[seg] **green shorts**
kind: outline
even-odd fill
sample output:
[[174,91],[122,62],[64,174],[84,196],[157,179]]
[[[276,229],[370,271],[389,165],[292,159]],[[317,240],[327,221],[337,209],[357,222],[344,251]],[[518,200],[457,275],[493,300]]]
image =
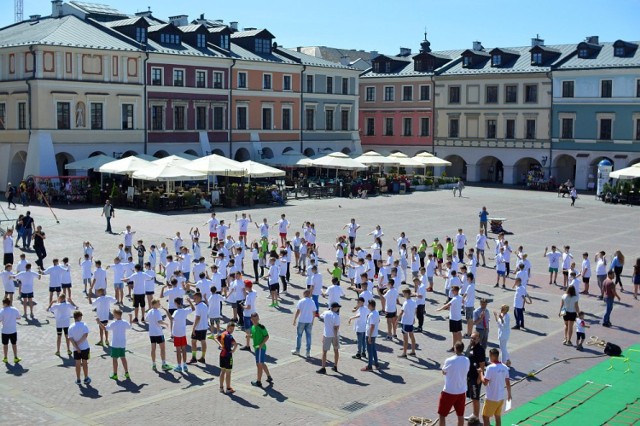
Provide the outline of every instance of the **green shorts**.
[[110,354],[111,358],[124,358],[125,356],[125,348],[119,348],[111,347],[111,349]]
[[549,271],[551,273],[555,273],[553,272],[557,273],[558,272],[558,268],[551,268],[550,266]]

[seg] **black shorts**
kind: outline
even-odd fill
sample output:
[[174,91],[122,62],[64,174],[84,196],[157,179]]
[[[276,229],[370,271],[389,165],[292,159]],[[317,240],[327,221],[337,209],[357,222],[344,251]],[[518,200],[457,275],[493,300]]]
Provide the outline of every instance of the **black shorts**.
[[199,341],[203,341],[205,340],[207,336],[206,337],[207,330],[195,330],[192,334],[191,338],[194,340]]
[[72,288],[72,284],[70,283],[65,283],[61,284],[62,289]]
[[176,310],[175,308],[169,308],[168,311],[170,316],[174,315],[173,314]]
[[271,291],[274,291],[279,293],[280,289],[280,284],[278,283],[274,284],[270,284],[269,286],[269,290]]
[[231,356],[220,356],[220,367],[221,369],[232,370],[233,366],[233,357]]
[[386,312],[385,316],[387,319],[396,318],[397,316],[397,312]]
[[24,299],[32,299],[34,297],[34,293],[32,292],[28,293],[21,293],[21,298]]
[[17,333],[6,334],[2,333],[1,337],[1,341],[2,345],[6,345],[10,344],[15,345],[17,342]]
[[462,321],[460,320],[449,320],[449,331],[453,333],[462,331]]
[[160,344],[165,342],[164,336],[160,335],[162,336],[149,336],[150,338],[150,343],[155,344]]
[[590,280],[590,277],[584,277],[583,275],[582,280],[582,282],[586,284],[588,284]]
[[13,295],[15,293],[13,292],[9,292],[5,291],[5,296]]
[[145,299],[146,299],[144,294],[134,294],[133,304],[134,308],[139,307],[140,307],[144,308],[146,304]]
[[90,355],[90,349],[86,349],[82,350],[80,352],[76,351],[73,352],[74,358],[74,360],[88,360]]
[[63,332],[65,336],[68,336],[68,327],[65,327],[61,328],[56,328],[57,335],[60,336],[61,336]]
[[226,279],[221,279],[221,288],[226,288],[227,286]]
[[146,291],[145,294],[145,295],[149,296],[147,295],[153,295],[156,293],[153,291]]
[[101,320],[100,322],[102,323],[100,324],[107,325],[109,321],[107,320]]
[[562,273],[564,276],[568,276],[569,275],[569,271],[564,269],[563,268]]
[[476,401],[480,399],[481,389],[481,383],[478,383],[476,378],[468,378],[467,383],[467,390],[466,394],[468,398],[472,400],[476,400]]
[[60,293],[61,291],[61,287],[50,287],[49,290],[50,293],[54,293],[55,292]]
[[577,313],[575,312],[566,312],[564,316],[563,317],[564,321],[575,321],[577,317]]
[[584,340],[586,338],[585,333],[581,332],[576,332],[576,336],[578,340]]

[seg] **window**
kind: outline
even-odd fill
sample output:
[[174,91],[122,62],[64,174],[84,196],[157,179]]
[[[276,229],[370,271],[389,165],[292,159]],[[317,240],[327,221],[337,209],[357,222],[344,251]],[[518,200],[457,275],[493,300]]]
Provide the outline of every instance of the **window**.
[[222,49],[229,50],[230,42],[230,36],[225,34],[220,36],[220,46]]
[[247,73],[245,72],[239,72],[238,75],[238,88],[247,88]]
[[375,62],[373,65],[374,71],[374,73],[380,73],[380,64],[379,62]]
[[164,110],[163,106],[152,106],[152,130],[163,130],[164,128],[164,123],[163,125],[164,120],[163,113],[164,115]]
[[224,128],[225,112],[225,108],[221,106],[217,106],[213,108],[213,129],[216,130],[223,130]]
[[103,103],[91,103],[90,106],[91,130],[99,130],[103,129]]
[[286,91],[290,91],[292,90],[291,85],[291,76],[289,75],[284,75],[283,78],[283,90]]
[[586,48],[582,48],[578,50],[578,57],[581,58],[588,58],[589,54],[589,50]]
[[497,136],[497,124],[496,120],[488,120],[486,121],[487,131],[487,139],[495,139]]
[[367,118],[366,121],[366,135],[369,136],[374,136],[375,134],[375,119],[373,118]]
[[185,130],[185,107],[183,106],[174,106],[174,130]]
[[426,85],[422,85],[421,87],[420,85],[420,100],[423,101],[429,101],[430,99],[430,86]]
[[407,117],[403,119],[403,135],[406,136],[412,136],[412,119]]
[[498,86],[496,85],[488,85],[487,87],[486,85],[485,103],[488,104],[494,104],[498,103]]
[[214,77],[213,84],[214,88],[217,89],[222,89],[223,87],[223,73],[219,72],[214,72],[213,77]]
[[532,64],[537,65],[541,65],[543,62],[543,57],[542,53],[538,52],[539,53],[533,53],[532,56]]
[[130,130],[134,129],[134,104],[122,104],[121,111],[122,109],[122,130]]
[[611,140],[612,138],[612,119],[600,119],[599,124],[599,140]]
[[[71,124],[70,113],[70,102],[57,102],[57,129],[70,129]],[[18,104],[19,107],[25,104]]]
[[472,65],[473,61],[472,62],[472,57],[468,56],[464,56],[463,59],[463,67],[467,67]]
[[452,104],[456,104],[460,103],[460,94],[461,90],[460,86],[450,86],[449,89],[449,103]]
[[376,88],[374,87],[366,87],[365,101],[368,102],[374,102],[376,97]]
[[384,89],[384,101],[394,101],[395,95],[395,91],[393,86],[386,86]]
[[421,117],[420,128],[420,136],[425,137],[431,136],[430,135],[430,119],[427,117],[423,117],[422,119]]
[[518,89],[517,85],[506,85],[505,88],[505,103],[517,103],[517,89]]
[[538,86],[534,84],[530,85],[526,85],[524,86],[525,92],[525,102],[530,103],[537,103],[538,93]]
[[449,121],[449,137],[453,138],[457,138],[459,135],[459,119],[457,118],[451,118]]
[[403,86],[403,101],[412,101],[413,95],[413,86]]
[[312,108],[307,108],[305,113],[306,117],[306,130],[311,131],[315,129],[314,124],[315,114],[315,110]]
[[0,103],[0,130],[6,130],[6,104],[4,103]]
[[161,68],[152,68],[151,72],[152,76],[151,81],[152,79],[151,84],[155,86],[159,86],[163,84],[163,79],[162,77],[163,73],[163,69]]
[[179,69],[181,70],[174,70],[173,75],[173,85],[176,86],[180,86],[180,87],[184,86],[184,70]]
[[330,76],[326,77],[326,91],[328,94],[332,94],[333,92],[333,77],[328,77]]
[[344,95],[348,95],[349,93],[349,79],[344,77],[342,79],[342,94]]
[[505,131],[505,139],[515,139],[515,126],[516,122],[515,119],[508,119],[506,120]]
[[624,47],[615,47],[614,50],[614,56],[619,57],[624,57],[626,53]]
[[563,118],[561,121],[561,138],[564,139],[573,139],[573,119],[571,118]]
[[24,130],[27,128],[26,109],[26,103],[24,102],[19,102],[18,105],[18,129],[20,130]]
[[312,75],[307,75],[306,80],[306,89],[307,93],[313,93],[314,89],[314,76]]
[[146,43],[146,41],[147,33],[146,28],[140,27],[136,27],[135,29],[136,33],[135,38],[136,36],[136,41],[140,43]]
[[207,107],[205,106],[197,106],[196,109],[196,129],[199,130],[206,130],[207,128]]
[[264,39],[256,38],[255,41],[255,52],[258,53],[264,53],[268,54],[271,53],[271,40],[269,39]]
[[392,118],[385,118],[385,136],[393,136],[394,119]]
[[196,71],[196,87],[201,88],[205,88],[206,86],[206,72],[204,71]]
[[635,124],[636,124],[635,129],[635,140],[640,140],[640,119],[636,119]]
[[527,119],[525,125],[526,123],[525,132],[525,139],[536,139],[536,120],[531,119]]
[[563,81],[562,84],[562,97],[565,98],[573,98],[574,96],[574,82],[572,81]]
[[636,97],[640,97],[640,79],[638,80],[636,80]]
[[498,54],[492,56],[492,66],[495,67],[500,66],[502,62],[502,60],[501,62],[502,56]]
[[350,119],[350,111],[347,109],[342,109],[341,112],[341,130],[344,131],[348,131],[350,127],[349,125]]
[[263,89],[266,90],[271,90],[272,88],[272,75],[270,74],[263,74]]
[[240,106],[238,107],[237,108],[237,129],[242,130],[246,130],[248,125],[247,120],[247,107],[245,106]]
[[611,98],[612,96],[612,80],[602,80],[601,83],[601,97],[604,98]]
[[262,110],[262,129],[265,130],[271,130],[273,126],[272,125],[272,108],[270,107],[263,107]]
[[385,73],[390,73],[391,71],[391,64],[390,62],[386,62],[385,65]]
[[180,35],[174,34],[161,34],[160,37],[160,41],[161,43],[172,44],[181,44],[181,39]]
[[207,43],[206,36],[205,34],[197,34],[196,37],[196,44],[198,48],[205,48]]
[[282,113],[282,130],[291,130],[291,109],[289,108],[283,108]]
[[334,130],[334,110],[332,109],[326,109],[325,112],[325,130]]

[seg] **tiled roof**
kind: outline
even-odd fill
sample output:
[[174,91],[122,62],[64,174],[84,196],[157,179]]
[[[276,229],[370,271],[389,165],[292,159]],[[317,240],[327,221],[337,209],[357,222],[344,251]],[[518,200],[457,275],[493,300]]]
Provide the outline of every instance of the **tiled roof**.
[[261,54],[254,53],[234,43],[230,43],[230,47],[231,57],[236,59],[252,61],[271,62],[277,63],[296,64],[297,62],[276,53],[266,54],[259,53]]
[[110,35],[96,26],[90,24],[72,15],[57,18],[48,17],[40,18],[37,22],[25,21],[0,29],[0,47],[21,46],[35,44],[55,45],[88,48],[120,50],[139,50],[133,45],[128,43],[123,39]]
[[351,69],[350,67],[334,62],[313,56],[298,52],[294,49],[289,49],[279,48],[279,50],[282,50],[285,55],[289,55],[295,58],[305,65],[310,66],[333,68]]
[[[556,69],[560,70],[574,69],[601,68],[636,67],[640,67],[640,48],[635,50],[633,56],[623,57],[618,57],[614,56],[614,48],[612,42],[600,43],[601,48],[598,52],[594,53],[588,58],[579,58],[576,52],[577,45],[570,45],[573,49],[574,54],[561,63]],[[637,41],[632,41],[632,43],[640,43]]]

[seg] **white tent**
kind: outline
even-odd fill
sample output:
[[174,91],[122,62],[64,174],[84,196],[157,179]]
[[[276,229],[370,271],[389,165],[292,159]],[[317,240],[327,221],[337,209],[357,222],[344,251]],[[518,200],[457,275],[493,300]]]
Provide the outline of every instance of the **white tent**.
[[201,157],[198,156],[192,155],[193,154],[183,153],[179,153],[174,156],[180,157],[187,160],[195,160]]
[[418,161],[425,166],[451,166],[451,162],[448,161],[435,156],[432,154],[425,152],[413,156],[415,157],[412,158]]
[[240,162],[215,154],[209,155],[190,162],[185,168],[203,173],[207,175],[232,176],[240,177],[245,175],[245,171]]
[[184,157],[176,155],[169,155],[171,156],[164,157],[153,161],[154,164],[163,165],[175,165],[183,167],[191,163],[192,160],[184,158]]
[[374,166],[397,165],[399,162],[395,159],[387,157],[375,151],[369,151],[355,158],[355,160],[365,165]]
[[312,160],[304,155],[298,152],[294,151],[289,151],[273,158],[267,159],[261,159],[266,163],[274,166],[285,167],[304,167],[311,166]]
[[97,170],[102,173],[121,174],[128,175],[133,173],[154,163],[139,158],[134,156],[130,156],[117,160],[115,160],[104,165]]
[[391,154],[387,157],[396,161],[396,163],[403,167],[424,167],[424,164],[417,160],[409,157],[405,154],[400,152],[395,153]]
[[65,170],[83,170],[98,169],[102,166],[108,163],[115,161],[114,158],[103,154],[99,154],[85,159],[76,161],[65,165]]
[[273,177],[285,176],[286,172],[282,170],[273,167],[249,160],[240,163],[243,167],[245,171],[245,175],[258,178]]
[[172,181],[197,180],[203,180],[207,178],[206,173],[199,172],[182,167],[178,165],[166,164],[151,164],[133,173],[132,177],[136,179],[155,181],[163,181],[167,182]]
[[610,178],[621,179],[631,179],[640,178],[640,162],[631,166],[615,171],[611,172],[609,175]]
[[137,157],[135,158],[146,160],[151,162],[156,160],[159,158],[150,155],[144,154],[138,154],[134,156]]
[[340,169],[351,170],[360,170],[368,168],[361,163],[351,158],[345,154],[341,152],[333,152],[331,153],[316,159],[312,160],[311,165],[326,168]]

